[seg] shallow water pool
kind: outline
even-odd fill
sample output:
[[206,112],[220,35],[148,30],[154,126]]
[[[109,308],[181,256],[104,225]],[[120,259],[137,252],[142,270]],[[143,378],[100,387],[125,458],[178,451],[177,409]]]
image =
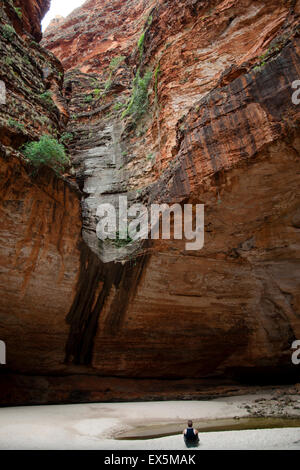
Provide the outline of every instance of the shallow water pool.
[[[296,427],[300,427],[300,418],[278,417],[246,417],[242,418],[228,418],[208,420],[194,420],[194,427],[199,430],[201,440],[201,432],[231,431],[238,430],[263,429],[283,428]],[[175,423],[156,424],[144,426],[137,426],[130,430],[124,431],[115,436],[115,439],[122,440],[130,440],[151,439],[176,435],[181,434],[186,427],[186,422],[173,422]]]

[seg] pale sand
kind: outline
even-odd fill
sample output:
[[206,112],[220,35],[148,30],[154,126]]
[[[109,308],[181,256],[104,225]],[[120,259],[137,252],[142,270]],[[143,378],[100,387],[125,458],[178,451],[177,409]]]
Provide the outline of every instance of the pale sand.
[[[97,449],[110,450],[152,450],[185,450],[182,435],[153,439],[120,441],[113,438],[118,431],[136,429],[140,426],[184,422],[190,418],[194,420],[241,417],[249,416],[244,404],[254,404],[255,400],[265,397],[270,399],[270,395],[266,394],[238,396],[207,401],[173,401],[138,403],[120,403],[22,407],[0,408],[0,449],[8,449],[19,450],[28,449],[32,450],[63,449],[93,450]],[[300,427],[295,428],[288,428],[257,430],[229,431],[200,433],[201,446],[197,450],[216,449],[300,449]]]

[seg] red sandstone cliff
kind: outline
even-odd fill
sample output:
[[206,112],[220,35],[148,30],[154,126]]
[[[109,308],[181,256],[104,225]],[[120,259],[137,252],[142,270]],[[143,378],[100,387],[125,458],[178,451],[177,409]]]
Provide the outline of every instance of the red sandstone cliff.
[[[78,192],[46,171],[33,183],[21,165],[17,185],[12,177],[19,164],[13,159],[3,165],[2,208],[3,220],[11,217],[8,228],[3,231],[1,298],[0,337],[7,341],[10,358],[1,393],[2,402],[82,401],[107,399],[197,396],[214,392],[215,385],[237,389],[241,383],[255,383],[293,381],[298,373],[290,362],[292,341],[300,336],[299,155],[299,108],[291,102],[292,82],[299,78],[299,1],[280,2],[259,0],[192,1],[90,0],[72,14],[57,29],[49,28],[42,43],[61,60],[65,70],[65,96],[69,111],[59,93],[59,80],[54,80],[61,111],[56,125],[62,127],[70,113],[67,131],[71,135],[69,146],[77,182],[82,192],[80,213]],[[97,203],[111,201],[125,192],[131,201],[206,203],[205,248],[198,252],[187,252],[181,241],[155,241],[134,251],[129,246],[117,251],[110,247],[100,247],[95,232]],[[148,70],[153,74],[147,89],[149,104],[143,112],[126,113],[139,76],[143,78]],[[7,125],[1,141],[4,147],[12,145]],[[21,330],[24,339],[17,347]]]
[[25,32],[29,33],[38,41],[40,41],[42,37],[41,28],[40,24],[42,19],[45,15],[49,9],[50,5],[50,0],[16,0],[13,2],[6,0],[2,0],[3,10],[10,19],[13,25],[17,31],[21,34]]

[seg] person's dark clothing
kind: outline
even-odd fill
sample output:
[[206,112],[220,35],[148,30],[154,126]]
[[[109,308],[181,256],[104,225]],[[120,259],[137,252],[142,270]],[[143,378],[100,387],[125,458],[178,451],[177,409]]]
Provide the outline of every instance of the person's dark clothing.
[[187,447],[197,447],[199,444],[199,437],[198,433],[196,434],[195,435],[194,428],[187,428],[186,432],[184,435],[184,440]]

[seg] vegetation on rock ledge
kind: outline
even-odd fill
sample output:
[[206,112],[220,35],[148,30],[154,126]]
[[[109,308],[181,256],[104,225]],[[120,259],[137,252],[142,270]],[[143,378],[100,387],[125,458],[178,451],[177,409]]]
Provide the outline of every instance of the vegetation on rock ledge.
[[15,35],[16,35],[16,31],[15,31],[14,27],[8,24],[6,24],[2,26],[2,33],[3,37],[7,39],[8,40],[12,41]]
[[31,142],[27,144],[23,147],[22,151],[26,158],[32,163],[34,167],[38,168],[44,165],[49,167],[53,169],[57,174],[61,174],[66,168],[69,164],[69,159],[66,153],[64,146],[54,139],[47,135],[43,135],[38,142]]
[[133,84],[133,89],[131,98],[127,109],[123,112],[122,117],[123,118],[130,115],[133,116],[134,120],[138,121],[147,110],[149,102],[148,99],[148,88],[150,83],[152,79],[152,71],[150,70],[145,73],[143,77],[140,76],[140,72],[138,71],[134,79]]

